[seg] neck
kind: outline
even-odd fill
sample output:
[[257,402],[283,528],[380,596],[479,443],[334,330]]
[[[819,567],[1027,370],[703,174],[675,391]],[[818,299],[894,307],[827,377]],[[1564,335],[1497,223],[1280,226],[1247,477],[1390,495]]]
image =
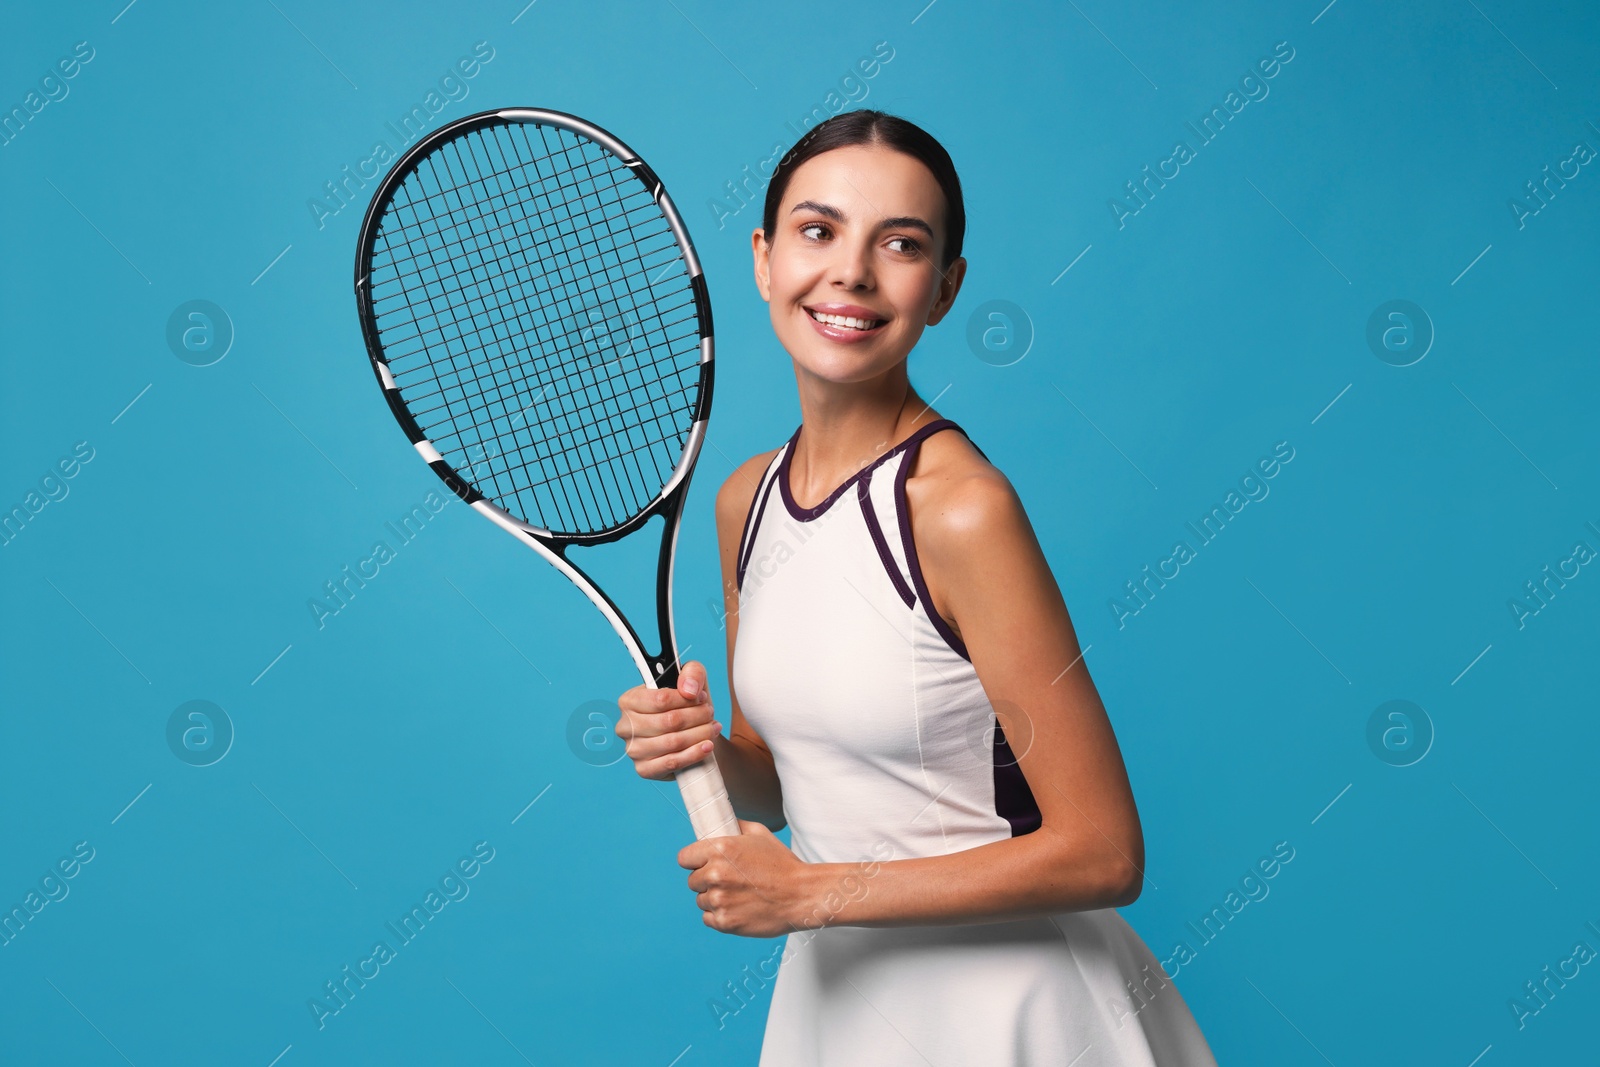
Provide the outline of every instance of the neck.
[[876,380],[844,384],[821,380],[796,368],[803,427],[790,461],[792,494],[807,504],[814,504],[921,426],[940,418],[911,388],[904,361]]

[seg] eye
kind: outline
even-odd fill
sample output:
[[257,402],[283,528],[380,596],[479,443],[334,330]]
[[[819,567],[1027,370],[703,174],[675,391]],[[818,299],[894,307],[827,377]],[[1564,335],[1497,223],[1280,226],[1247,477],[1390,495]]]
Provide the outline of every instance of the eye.
[[812,237],[807,231],[821,231],[824,235],[827,231],[827,226],[819,222],[809,222],[801,225],[797,231],[808,240],[819,240],[823,238],[819,237]]
[[899,244],[904,246],[898,250],[908,255],[918,255],[921,251],[921,246],[915,239],[903,236],[890,237],[890,245]]

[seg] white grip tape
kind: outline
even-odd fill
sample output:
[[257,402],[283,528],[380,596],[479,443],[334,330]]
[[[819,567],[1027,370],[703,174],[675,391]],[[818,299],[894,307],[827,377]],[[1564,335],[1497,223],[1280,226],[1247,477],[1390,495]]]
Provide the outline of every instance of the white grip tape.
[[737,818],[732,808],[720,771],[713,756],[708,756],[705,760],[677,772],[675,776],[698,841],[723,836],[738,836],[740,832]]

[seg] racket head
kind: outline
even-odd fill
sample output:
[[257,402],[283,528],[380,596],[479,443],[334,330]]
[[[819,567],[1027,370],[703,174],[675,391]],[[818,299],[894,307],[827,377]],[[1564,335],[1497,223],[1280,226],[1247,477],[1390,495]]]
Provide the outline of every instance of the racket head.
[[684,491],[703,441],[713,382],[713,336],[709,298],[700,264],[678,210],[655,173],[614,135],[574,115],[542,109],[508,108],[468,115],[425,136],[396,162],[374,193],[357,242],[356,293],[368,354],[392,411],[413,444],[452,491],[469,503],[484,502],[528,531],[560,544],[600,543],[626,535]]

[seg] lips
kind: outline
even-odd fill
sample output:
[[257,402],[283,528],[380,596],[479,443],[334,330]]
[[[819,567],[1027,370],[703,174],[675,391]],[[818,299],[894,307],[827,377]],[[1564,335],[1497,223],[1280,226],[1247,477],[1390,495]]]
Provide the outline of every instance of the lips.
[[871,318],[827,314],[808,309],[811,316],[817,321],[840,327],[862,330],[867,330],[881,324],[882,320]]
[[879,316],[874,310],[856,305],[827,304],[808,306],[804,308],[815,329],[824,337],[837,342],[849,343],[876,336],[886,324],[887,320]]

